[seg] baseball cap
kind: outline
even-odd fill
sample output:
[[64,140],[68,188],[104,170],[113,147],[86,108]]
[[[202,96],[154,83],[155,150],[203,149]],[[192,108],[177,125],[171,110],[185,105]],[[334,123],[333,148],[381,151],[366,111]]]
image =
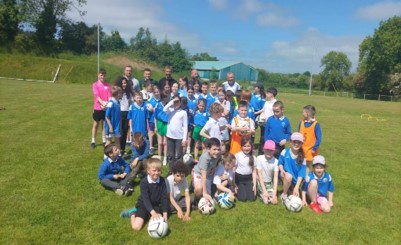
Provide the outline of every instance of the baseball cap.
[[322,155],[318,155],[314,157],[313,160],[313,165],[319,164],[324,165],[325,165],[325,159]]
[[290,139],[293,141],[299,141],[304,142],[304,138],[302,134],[298,132],[294,132],[291,136]]
[[276,145],[275,147],[275,142],[271,140],[267,140],[264,144],[263,150],[264,149],[269,150],[273,150],[274,152]]

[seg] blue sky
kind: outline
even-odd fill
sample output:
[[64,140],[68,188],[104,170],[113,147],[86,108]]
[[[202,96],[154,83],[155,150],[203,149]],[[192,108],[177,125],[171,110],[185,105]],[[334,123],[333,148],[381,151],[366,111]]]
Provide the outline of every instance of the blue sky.
[[71,18],[78,21],[83,21],[89,25],[100,23],[107,34],[114,30],[118,30],[127,43],[131,37],[135,36],[140,27],[149,28],[151,32],[158,41],[167,39],[171,42],[179,41],[183,47],[191,54],[206,52],[220,60],[229,61],[239,61],[272,72],[292,73],[310,71],[317,73],[321,72],[320,62],[321,58],[330,51],[344,52],[351,61],[355,70],[358,63],[358,47],[365,37],[372,35],[380,22],[396,15],[401,16],[401,0],[384,1],[362,0],[348,0],[326,1],[311,0],[295,1],[284,0],[280,1],[249,0],[114,0],[87,0],[87,4],[82,8],[88,12],[84,17],[79,17],[75,11],[68,14]]

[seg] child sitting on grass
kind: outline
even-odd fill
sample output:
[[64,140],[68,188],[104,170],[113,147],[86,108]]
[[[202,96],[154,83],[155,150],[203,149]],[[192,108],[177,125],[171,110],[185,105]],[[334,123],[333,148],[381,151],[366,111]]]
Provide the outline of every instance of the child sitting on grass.
[[[140,132],[135,132],[133,136],[134,141],[131,147],[132,153],[130,165],[131,170],[132,170],[129,176],[128,184],[129,188],[133,189],[133,184],[135,180],[136,177],[140,171],[145,171],[147,163],[149,156],[149,141],[143,137],[142,133]],[[145,172],[144,175],[146,175]]]
[[120,156],[120,150],[113,144],[108,144],[104,149],[104,153],[107,157],[100,166],[98,173],[98,177],[100,181],[101,185],[107,189],[113,190],[117,195],[128,195],[130,192],[126,186],[128,179],[128,175],[130,171],[129,164]]
[[167,192],[166,183],[163,177],[161,177],[162,162],[157,158],[152,158],[148,160],[147,173],[147,177],[142,179],[140,183],[140,195],[134,208],[128,209],[121,212],[120,217],[125,218],[130,218],[131,222],[131,226],[134,231],[138,231],[141,230],[145,223],[151,218],[155,220],[162,218],[167,222],[168,201],[168,197]]
[[215,195],[216,196],[221,193],[225,192],[229,193],[230,197],[230,198],[233,202],[235,198],[234,191],[234,185],[233,181],[234,173],[233,169],[235,165],[236,161],[236,159],[234,155],[230,153],[226,153],[222,160],[223,160],[223,164],[219,165],[216,170],[214,175],[213,182],[216,186],[217,191]]
[[[189,192],[188,183],[186,176],[188,173],[188,168],[182,160],[178,160],[172,167],[172,175],[169,175],[166,180],[167,190],[170,202],[170,213],[177,213],[178,218],[184,221],[190,221],[191,197]],[[184,193],[184,195],[181,194]]]
[[333,205],[333,195],[334,187],[331,176],[326,170],[327,166],[325,162],[325,157],[318,155],[313,158],[313,171],[308,174],[303,185],[302,197],[303,205],[307,207],[306,197],[308,196],[311,201],[310,207],[314,212],[319,214],[323,212],[327,213],[330,212]]

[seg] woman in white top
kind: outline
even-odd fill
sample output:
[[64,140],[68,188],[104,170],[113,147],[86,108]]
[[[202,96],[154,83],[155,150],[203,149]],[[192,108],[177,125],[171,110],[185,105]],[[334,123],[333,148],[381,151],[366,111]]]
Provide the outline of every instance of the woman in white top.
[[121,131],[120,143],[121,151],[121,155],[124,155],[125,151],[126,141],[131,142],[130,134],[128,133],[129,129],[128,125],[128,121],[127,117],[130,106],[132,103],[132,96],[131,92],[132,90],[131,83],[129,83],[126,77],[120,76],[122,77],[118,77],[114,84],[118,86],[122,89],[123,94],[121,100],[119,101],[120,105],[121,115],[121,127],[120,131]]

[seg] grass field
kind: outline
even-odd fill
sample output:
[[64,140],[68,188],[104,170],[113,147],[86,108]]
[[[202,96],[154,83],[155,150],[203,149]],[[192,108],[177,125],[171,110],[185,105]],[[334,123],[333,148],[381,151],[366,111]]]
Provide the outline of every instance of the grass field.
[[[131,197],[119,197],[101,187],[97,178],[97,171],[102,159],[102,147],[89,150],[92,106],[91,85],[71,84],[53,84],[0,80],[0,244],[145,244],[156,243],[148,235],[145,229],[137,233],[132,232],[128,220],[119,218],[120,210],[133,206],[139,193],[138,187]],[[318,216],[307,208],[300,213],[290,213],[282,206],[264,206],[258,201],[251,203],[237,203],[236,208],[228,211],[218,209],[214,215],[202,216],[197,212],[192,212],[190,223],[183,223],[173,216],[169,219],[170,234],[159,244],[282,244],[299,243],[318,244],[401,244],[401,199],[400,182],[401,163],[400,159],[401,103],[356,100],[352,99],[279,93],[278,98],[285,102],[285,112],[296,129],[304,105],[313,103],[317,108],[317,118],[322,125],[323,138],[320,153],[325,156],[336,188],[334,196],[335,206],[331,214]]]

